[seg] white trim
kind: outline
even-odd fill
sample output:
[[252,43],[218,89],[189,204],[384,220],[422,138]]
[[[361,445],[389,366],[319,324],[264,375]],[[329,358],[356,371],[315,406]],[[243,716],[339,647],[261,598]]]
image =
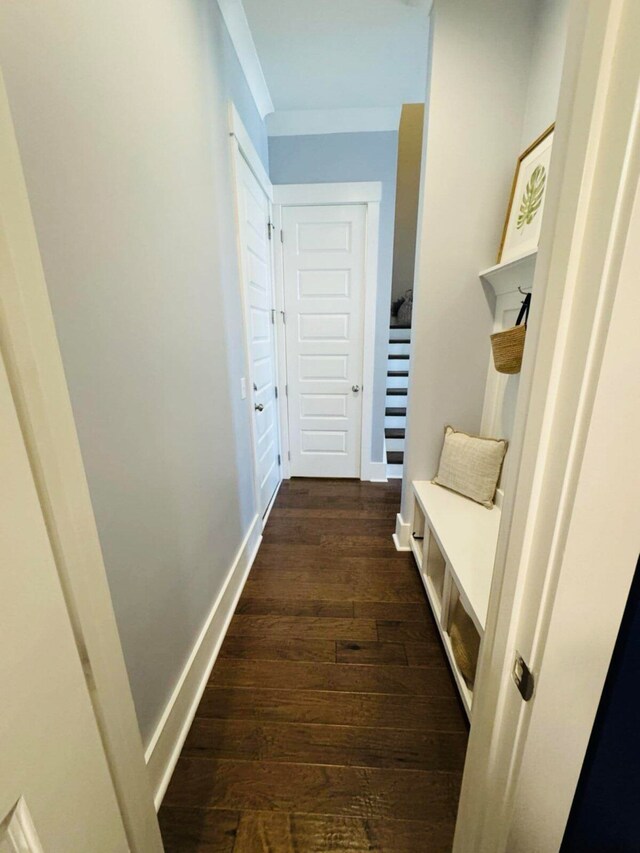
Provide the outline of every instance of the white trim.
[[223,18],[250,90],[261,118],[275,110],[264,74],[241,0],[217,0]]
[[346,182],[342,183],[292,184],[273,185],[274,203],[283,206],[287,206],[350,204],[348,203],[358,204],[380,202],[382,195],[382,182]]
[[398,132],[402,107],[367,108],[292,110],[275,111],[266,118],[267,134],[271,137],[347,133]]
[[387,462],[381,462],[371,461],[369,464],[369,476],[367,479],[372,482],[384,483],[388,482],[387,471]]
[[[375,358],[376,300],[378,285],[378,261],[380,202],[382,191],[382,182],[346,182],[342,183],[274,185],[274,208],[277,222],[282,223],[282,207],[351,204],[366,204],[365,285],[363,304],[364,319],[363,324],[363,363],[360,479],[370,481],[387,481],[387,464],[371,460]],[[276,300],[280,296],[281,304],[284,308],[284,269],[281,258],[277,268]],[[283,360],[286,387],[286,352]],[[282,476],[290,476],[290,465],[287,469]],[[287,450],[288,454],[288,433],[287,429]]]
[[410,551],[410,540],[411,528],[410,524],[405,522],[400,513],[396,514],[396,528],[392,538],[397,551]]
[[240,547],[219,593],[195,643],[147,748],[145,754],[156,810],[159,809],[195,715],[232,617],[254,561],[262,539],[260,517],[256,514]]
[[[372,460],[372,438],[375,362],[376,313],[376,300],[378,288],[378,256],[380,221],[380,201],[370,201],[368,205],[366,225],[364,317],[363,347],[362,421],[361,456],[361,480],[375,480],[380,476],[376,465]],[[386,481],[386,461],[384,467],[384,478]]]
[[229,102],[229,116],[230,132],[231,136],[235,138],[237,145],[241,153],[269,200],[273,202],[273,188],[270,179],[262,161],[240,116],[233,102]]
[[22,795],[9,815],[0,824],[0,844],[4,850],[14,853],[45,853],[38,836],[36,829],[25,799]]
[[291,477],[289,453],[290,445],[288,412],[286,338],[284,326],[284,287],[283,244],[280,237],[282,230],[282,209],[280,205],[273,204],[273,220],[275,228],[275,236],[273,253],[274,263],[274,290],[276,314],[276,329],[278,372],[278,385],[280,392],[278,401],[279,405],[280,431],[282,454],[282,476],[285,480]]
[[267,508],[262,518],[261,523],[262,530],[266,529],[265,528],[278,495],[280,488],[282,484],[282,476],[277,485]]
[[0,291],[0,351],[5,363],[67,607],[87,679],[87,684],[131,852],[146,853],[163,849],[149,787],[140,735],[115,619],[59,348],[18,148],[3,79],[0,70],[0,264],[2,280]]

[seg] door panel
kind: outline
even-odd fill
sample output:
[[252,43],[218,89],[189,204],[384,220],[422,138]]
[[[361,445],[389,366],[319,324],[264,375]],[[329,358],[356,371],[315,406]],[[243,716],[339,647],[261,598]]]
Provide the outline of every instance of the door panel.
[[283,207],[284,260],[289,422],[291,458],[291,474],[295,476],[360,477],[364,270],[366,205],[322,205]]
[[2,593],[0,597],[0,683],[2,696],[0,708],[0,850],[40,850],[73,853],[126,851],[128,847],[107,764],[30,467],[3,362],[0,357],[0,564],[2,568]]
[[245,301],[246,330],[248,341],[253,425],[256,453],[255,465],[261,516],[265,513],[281,478],[279,455],[279,439],[276,388],[276,363],[273,316],[273,293],[271,273],[271,250],[269,238],[269,202],[258,182],[243,158],[238,154],[238,186],[240,233]]

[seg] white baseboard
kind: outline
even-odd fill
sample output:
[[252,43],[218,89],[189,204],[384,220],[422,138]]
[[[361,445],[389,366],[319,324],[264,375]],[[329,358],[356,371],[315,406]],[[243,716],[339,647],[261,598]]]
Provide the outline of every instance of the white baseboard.
[[262,539],[260,517],[256,515],[231,567],[219,594],[194,645],[190,655],[145,753],[145,757],[156,810],[159,809],[219,651]]
[[404,521],[399,512],[396,517],[396,530],[392,537],[397,551],[411,551],[409,543],[410,537],[410,525]]
[[284,478],[281,478],[277,485],[273,495],[267,508],[262,519],[262,529],[264,530],[270,515],[272,509],[274,505]]
[[387,466],[385,462],[378,462],[370,461],[368,465],[368,469],[365,476],[361,479],[373,482],[387,482]]

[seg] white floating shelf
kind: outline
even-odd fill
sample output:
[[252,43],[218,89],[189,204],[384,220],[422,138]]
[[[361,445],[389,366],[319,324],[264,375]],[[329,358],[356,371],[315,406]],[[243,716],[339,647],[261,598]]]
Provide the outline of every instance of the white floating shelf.
[[537,254],[537,249],[521,256],[491,267],[479,273],[479,278],[491,285],[497,295],[499,295],[517,290],[519,286],[524,290],[532,290]]

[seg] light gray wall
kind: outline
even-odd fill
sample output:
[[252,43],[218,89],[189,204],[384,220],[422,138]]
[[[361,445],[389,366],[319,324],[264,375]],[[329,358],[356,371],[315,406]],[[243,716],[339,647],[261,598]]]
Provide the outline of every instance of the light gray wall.
[[478,280],[478,271],[495,263],[514,166],[520,149],[537,0],[483,0],[474,4],[465,0],[435,0],[431,28],[432,41],[430,77],[424,138],[423,169],[418,230],[417,272],[413,314],[412,351],[402,509],[403,518],[410,518],[410,481],[431,478],[436,472],[445,424],[474,433],[479,432],[488,362],[494,304]]
[[80,0],[23,0],[0,5],[0,60],[6,80],[117,619],[143,738],[147,743],[255,514],[248,409],[237,393],[244,368],[241,313],[230,175],[227,100],[233,97],[266,163],[267,141],[214,0],[115,0],[93,4]]
[[398,138],[397,132],[354,133],[271,137],[269,143],[270,177],[274,184],[375,181],[382,182],[382,198],[380,208],[380,232],[378,290],[377,296],[372,438],[372,461],[383,461],[384,447],[384,420],[386,372],[393,251],[393,239]]

